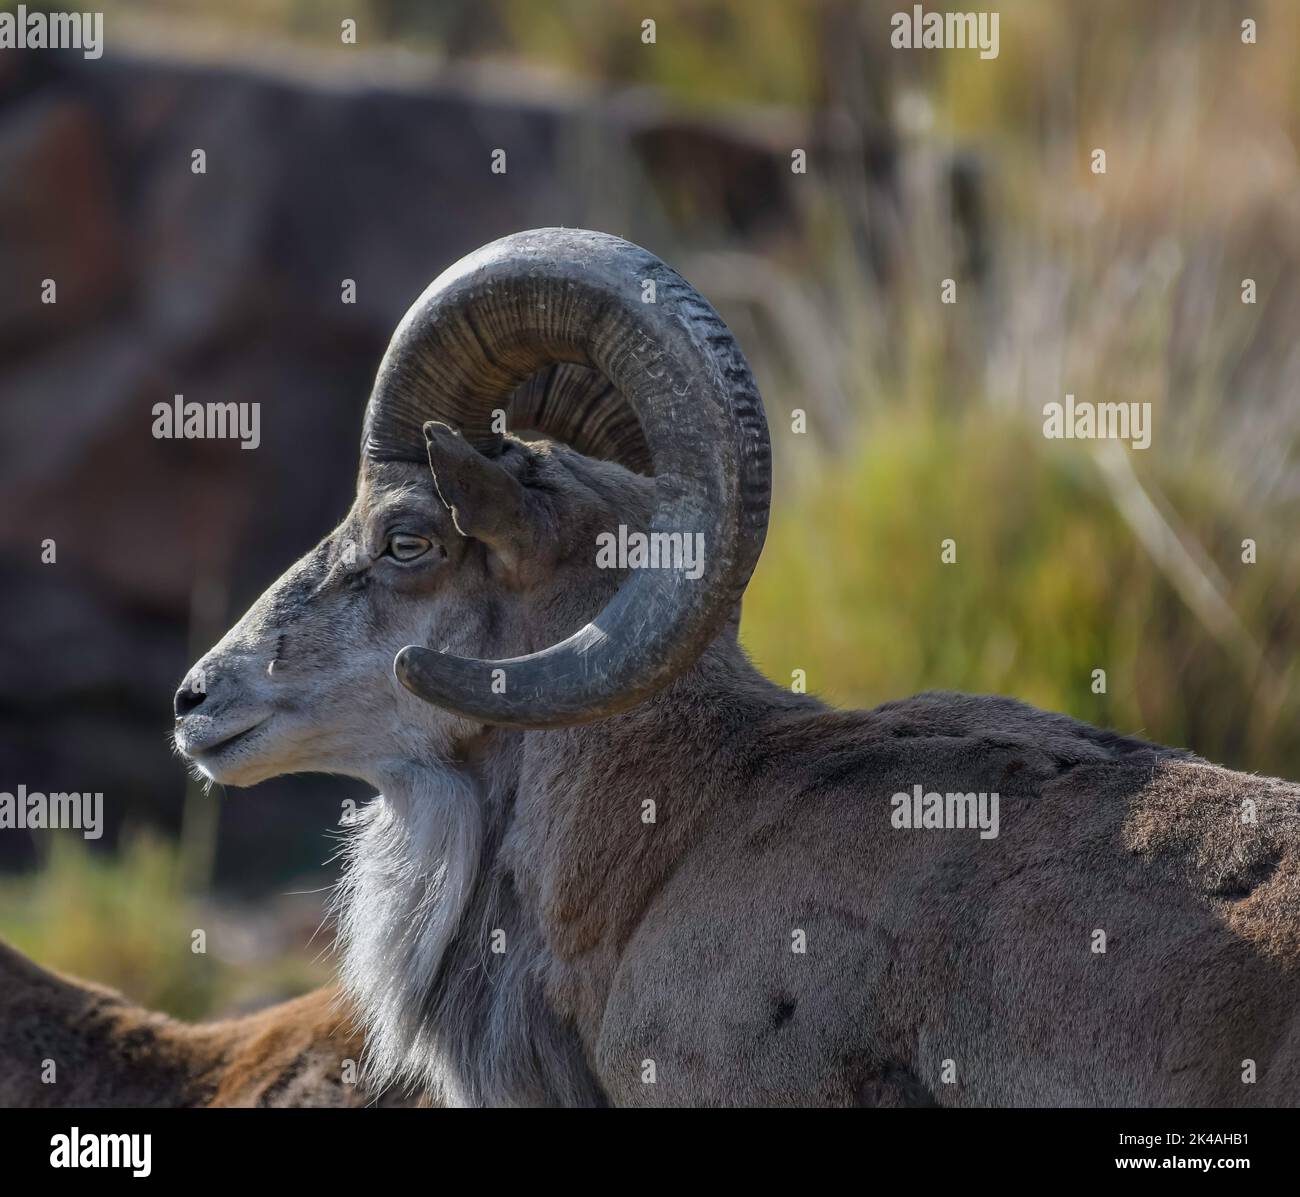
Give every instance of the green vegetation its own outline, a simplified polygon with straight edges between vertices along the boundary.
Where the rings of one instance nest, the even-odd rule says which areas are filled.
[[[784,467],[800,479],[777,507],[762,562],[746,597],[741,636],[767,675],[788,686],[796,669],[805,670],[808,690],[840,705],[867,706],[929,688],[1006,694],[1105,726],[1188,747],[1216,761],[1283,775],[1300,776],[1300,745],[1289,732],[1300,710],[1293,660],[1300,635],[1300,580],[1288,521],[1235,510],[1231,498],[1199,484],[1194,468],[1175,481],[1183,523],[1218,559],[1249,637],[1267,646],[1257,663],[1216,640],[1132,533],[1091,456],[1071,443],[1045,441],[1032,423],[973,410],[948,418],[901,407],[880,415],[855,445],[813,468]],[[1241,563],[1238,526],[1272,546],[1254,566]],[[941,541],[956,541],[956,563],[941,562]],[[1093,693],[1094,669],[1106,670],[1106,692]]]
[[[44,965],[123,990],[133,1001],[186,1018],[197,1018],[299,993],[324,982],[331,972],[304,943],[300,950],[267,960],[264,953],[232,952],[228,941],[233,913],[199,901],[183,886],[180,854],[174,843],[143,832],[125,837],[116,856],[93,851],[71,832],[42,836],[49,855],[42,868],[32,875],[0,878],[0,936]],[[206,932],[206,952],[192,952],[194,930]]]

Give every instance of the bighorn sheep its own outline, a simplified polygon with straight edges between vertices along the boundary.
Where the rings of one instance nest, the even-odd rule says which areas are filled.
[[[404,1093],[385,1094],[349,1080],[348,1060],[358,1065],[364,1047],[345,1002],[334,988],[327,988],[239,1019],[190,1026],[130,1003],[112,990],[51,974],[0,941],[0,1106],[78,1108],[106,1106],[192,1107],[265,1106],[355,1107],[370,1104],[406,1104]]]
[[[769,448],[763,410],[744,357],[722,320],[691,286],[651,254],[609,235],[551,228],[507,237],[469,256],[433,282],[395,331],[366,412],[356,502],[339,527],[284,575],[198,664],[176,695],[176,743],[208,778],[240,786],[293,770],[349,773],[381,790],[356,829],[339,895],[343,981],[364,1019],[377,1076],[414,1079],[464,1104],[1280,1104],[1299,1100],[1300,790],[1002,699],[933,692],[864,712],[840,712],[764,680],[737,644],[738,602],[760,553],[769,508]],[[620,528],[704,539],[703,570],[601,567],[599,545]],[[929,794],[1000,797],[999,833],[933,829]],[[914,791],[921,827],[899,827],[900,796],[910,818]]]

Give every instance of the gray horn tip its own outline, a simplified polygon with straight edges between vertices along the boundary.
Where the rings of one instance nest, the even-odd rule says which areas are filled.
[[[396,678],[405,688],[418,697],[426,698],[432,674],[436,671],[436,666],[432,663],[446,655],[417,645],[410,645],[399,651],[394,660],[393,671]]]

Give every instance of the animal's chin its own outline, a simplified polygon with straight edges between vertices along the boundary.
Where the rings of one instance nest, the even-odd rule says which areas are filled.
[[[266,752],[271,740],[270,731],[271,715],[252,724],[230,730],[207,727],[195,731],[181,727],[175,734],[176,745],[205,779],[225,785],[248,786],[273,776],[282,771],[273,765]]]
[[[235,787],[251,787],[280,774],[283,770],[257,759],[243,759],[228,761],[193,760],[194,769],[205,780],[219,785]]]

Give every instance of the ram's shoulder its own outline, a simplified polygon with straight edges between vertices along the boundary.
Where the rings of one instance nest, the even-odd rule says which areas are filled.
[[[1162,764],[1133,796],[1123,830],[1125,845],[1131,852],[1190,876],[1205,895],[1233,904],[1266,902],[1280,914],[1300,908],[1300,785],[1274,778],[1239,772],[1198,761],[1176,761]],[[1279,921],[1293,924],[1295,920],[1288,914]]]
[[[1152,743],[1137,736],[1092,725],[1065,714],[1040,709],[1015,699],[999,695],[978,695],[949,691],[927,691],[910,698],[888,703],[864,714],[889,734],[897,736],[959,738],[976,746],[1031,745],[1065,767],[1094,762],[1128,762],[1136,759],[1197,760],[1194,754],[1184,749]]]
[[[1010,792],[1040,792],[1063,776],[1091,766],[1119,770],[1149,770],[1168,762],[1198,762],[1193,754],[1101,728],[1004,697],[933,691],[859,711],[818,710],[785,712],[769,721],[752,741],[751,770],[755,776],[787,777],[808,792],[875,783]]]

